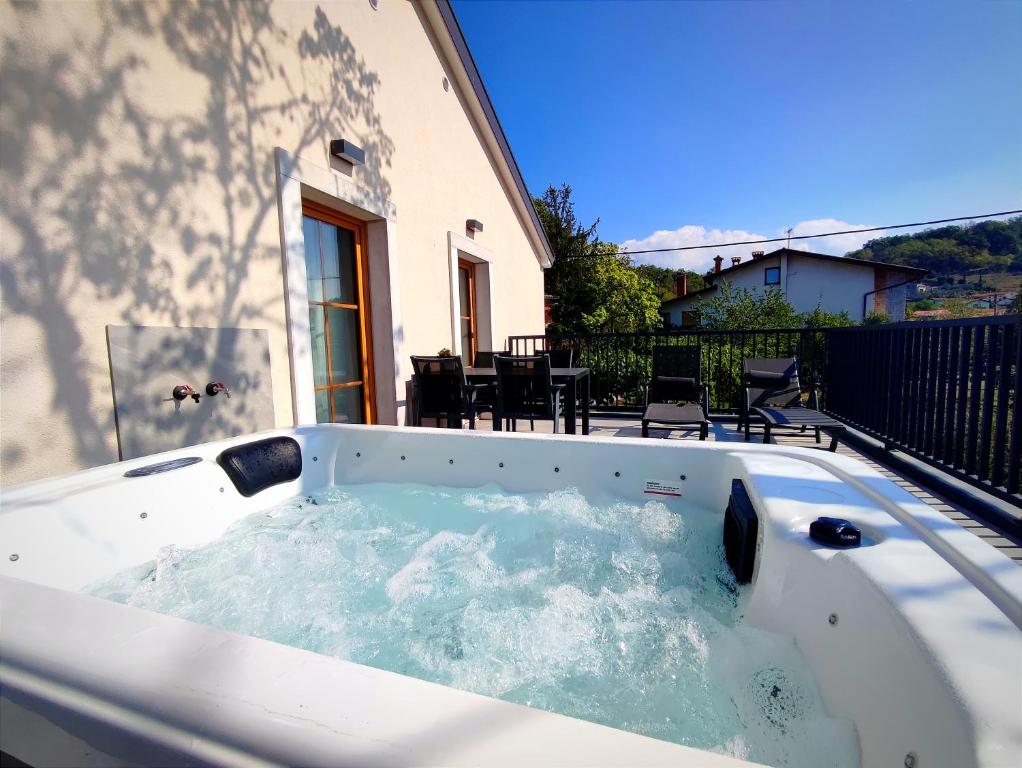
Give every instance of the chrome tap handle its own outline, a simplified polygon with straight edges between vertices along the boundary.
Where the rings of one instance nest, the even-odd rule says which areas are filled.
[[[182,401],[191,396],[197,404],[199,401],[200,393],[196,392],[191,385],[184,384],[186,385],[178,385],[173,388],[172,393],[173,400]]]
[[[222,382],[209,382],[206,386],[205,391],[208,396],[215,396],[220,392],[224,392],[227,398],[230,399],[230,389]]]

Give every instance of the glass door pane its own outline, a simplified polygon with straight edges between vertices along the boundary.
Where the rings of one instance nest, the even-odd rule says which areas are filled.
[[[332,390],[334,411],[333,422],[338,423],[363,423],[364,419],[363,412],[363,390],[362,386],[336,388]]]
[[[321,239],[323,254],[324,302],[354,305],[359,304],[356,265],[357,257],[355,235],[353,231],[320,222]]]
[[[473,361],[472,346],[471,321],[465,318],[460,319],[461,331],[461,344],[463,364],[467,367],[471,365]]]
[[[318,225],[316,221],[308,217],[303,217],[304,244],[308,289],[308,301],[313,302],[322,301],[322,267]]]
[[[463,266],[459,268],[459,285],[461,313],[464,317],[470,314],[471,294],[470,290],[471,276],[470,268]]]
[[[329,367],[330,381],[331,385],[361,381],[361,364],[358,310],[328,306],[326,310],[329,335]]]
[[[312,362],[313,360],[314,383],[315,387],[327,386],[329,382],[327,366],[327,354],[326,331],[324,317],[324,308],[320,305],[310,305],[309,310]]]
[[[330,390],[323,389],[315,392],[317,423],[331,423],[330,398]]]

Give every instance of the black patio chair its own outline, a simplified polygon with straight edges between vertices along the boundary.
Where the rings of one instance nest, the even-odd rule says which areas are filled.
[[[441,418],[445,420],[448,427],[461,428],[463,419],[468,419],[470,428],[475,429],[475,417],[482,406],[476,402],[478,391],[486,385],[473,385],[467,382],[460,357],[440,357],[412,356],[415,390],[414,424],[421,427],[423,418],[434,418],[439,426]]]
[[[496,383],[491,381],[478,386],[475,403],[477,412],[492,412],[496,404]],[[507,353],[503,351],[477,351],[473,363],[474,368],[495,368],[494,356]]]
[[[745,358],[743,362],[743,401],[739,419],[738,430],[744,429],[746,442],[750,439],[751,418],[756,417],[762,420],[764,425],[764,443],[769,443],[772,429],[781,428],[798,429],[803,432],[810,427],[814,428],[816,442],[821,443],[821,429],[831,435],[830,451],[836,451],[838,436],[846,431],[844,425],[819,411],[819,396],[815,385],[810,392],[808,409],[802,405],[802,395],[796,358],[759,359]]]
[[[490,368],[494,367],[494,355],[507,354],[505,351],[477,351],[473,363],[473,367],[478,368]]]
[[[494,359],[497,377],[496,405],[493,416],[495,424],[499,424],[502,418],[511,430],[515,430],[519,419],[528,419],[533,426],[535,420],[553,419],[553,433],[559,433],[562,395],[565,386],[552,383],[550,358],[546,353],[530,356],[497,355]]]
[[[646,406],[642,419],[642,437],[648,437],[650,423],[670,430],[675,428],[698,427],[701,441],[708,437],[708,388],[701,380],[701,346],[659,346],[653,348],[651,380],[647,389]]]
[[[544,350],[541,354],[546,354],[550,356],[551,364],[551,368],[571,368],[573,360],[573,351],[570,347],[566,349],[552,349]]]

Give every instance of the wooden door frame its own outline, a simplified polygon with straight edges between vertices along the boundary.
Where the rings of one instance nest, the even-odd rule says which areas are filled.
[[[476,263],[459,257],[458,262],[459,271],[464,268],[468,273],[469,285],[468,289],[469,297],[469,314],[470,346],[469,355],[465,365],[470,367],[473,363],[478,349],[478,324],[476,294]],[[459,336],[460,334],[460,321],[466,317],[463,313],[459,318]],[[460,278],[458,284],[460,307]],[[466,350],[462,350],[463,356]]]
[[[374,362],[372,340],[372,324],[368,274],[368,261],[366,247],[366,230],[364,222],[347,216],[333,209],[303,197],[302,202],[302,215],[353,231],[355,235],[356,265],[356,275],[360,332],[360,342],[362,370],[363,401],[366,424],[376,424],[376,412]],[[328,342],[327,347],[327,365],[330,366],[330,351]],[[330,400],[330,409],[333,414],[332,394]]]

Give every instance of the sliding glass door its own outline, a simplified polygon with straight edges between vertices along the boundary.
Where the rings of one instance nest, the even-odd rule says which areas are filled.
[[[372,423],[374,419],[370,330],[363,228],[361,224],[315,203],[303,201],[303,226],[308,287],[309,311],[317,422]]]

